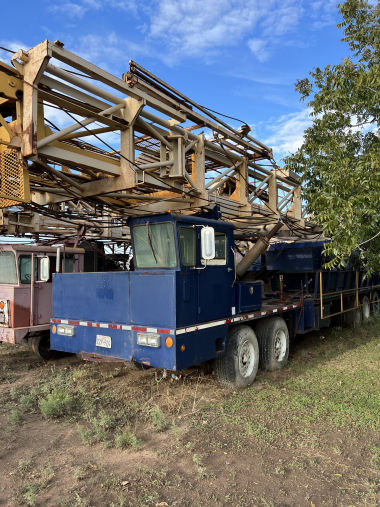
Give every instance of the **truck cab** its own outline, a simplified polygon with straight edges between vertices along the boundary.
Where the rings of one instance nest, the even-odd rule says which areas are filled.
[[[53,317],[51,321],[51,349],[83,354],[84,359],[133,361],[139,364],[177,370],[212,359],[224,353],[229,325],[239,313],[261,308],[261,282],[236,283],[233,224],[202,215],[201,216],[167,213],[132,218],[129,222],[131,233],[135,271],[128,272],[67,274],[54,274],[53,279]]]
[[[56,260],[57,248],[46,246],[41,246],[14,244],[0,245],[0,341],[18,344],[25,339],[30,346],[32,341],[35,347],[43,335],[48,337],[49,323],[52,313],[52,275],[56,272],[57,264]],[[58,270],[70,273],[78,272],[83,269],[84,250],[79,248],[66,248],[64,259],[62,253]],[[34,273],[32,274],[32,264]]]

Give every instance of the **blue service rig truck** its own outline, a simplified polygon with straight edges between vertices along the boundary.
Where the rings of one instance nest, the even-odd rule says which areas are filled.
[[[269,241],[283,225],[279,222],[266,237],[261,237],[239,262],[235,263],[234,224],[220,220],[218,211],[196,215],[165,213],[136,217],[129,219],[134,259],[134,271],[93,273],[55,274],[53,281],[53,317],[50,324],[51,349],[80,354],[86,360],[127,361],[138,367],[156,367],[176,371],[207,361],[213,361],[215,376],[220,386],[232,389],[244,388],[253,382],[259,366],[271,370],[281,369],[288,360],[289,346],[294,336],[327,326],[342,323],[358,325],[373,312],[379,314],[379,276],[366,276],[365,270],[324,270],[323,242],[277,243],[269,246]]]

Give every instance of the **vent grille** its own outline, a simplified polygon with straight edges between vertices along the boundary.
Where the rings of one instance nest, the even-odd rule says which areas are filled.
[[[0,153],[0,171],[1,185],[0,208],[8,207],[17,204],[21,201],[25,201],[24,176],[24,170],[23,166],[20,162],[17,151],[12,149],[6,149]]]

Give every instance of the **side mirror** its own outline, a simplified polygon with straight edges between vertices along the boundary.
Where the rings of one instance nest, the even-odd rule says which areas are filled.
[[[213,228],[208,226],[206,226],[201,229],[201,250],[202,258],[206,260],[210,260],[215,258],[215,232]]]
[[[41,257],[40,260],[39,273],[40,271],[40,278],[39,276],[41,282],[46,282],[49,280],[50,270],[50,259],[47,255],[46,257]]]

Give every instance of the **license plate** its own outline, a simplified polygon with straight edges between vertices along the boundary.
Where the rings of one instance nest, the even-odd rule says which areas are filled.
[[[111,348],[111,344],[112,340],[111,337],[102,335],[96,335],[96,346],[101,347],[107,348]]]

